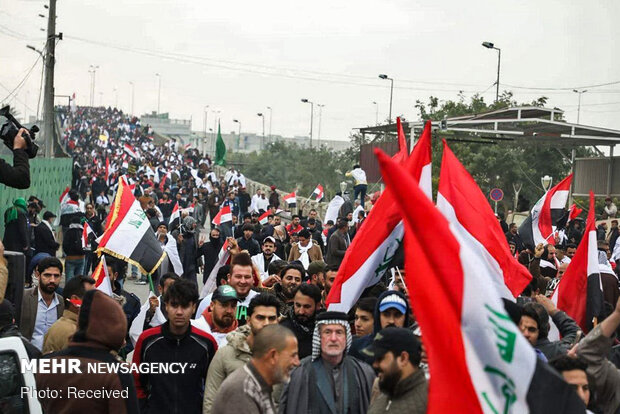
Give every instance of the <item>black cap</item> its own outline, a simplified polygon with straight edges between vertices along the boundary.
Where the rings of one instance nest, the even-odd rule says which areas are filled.
[[[43,220],[48,220],[50,218],[56,218],[57,216],[53,213],[49,211],[46,211],[43,215]]]
[[[13,322],[15,315],[14,308],[11,302],[4,298],[0,303],[0,327],[2,327]]]
[[[398,355],[403,351],[409,352],[410,360],[419,360],[421,352],[421,342],[416,337],[411,330],[405,328],[387,327],[378,332],[375,336],[371,345],[361,351],[372,358],[380,357],[390,350],[393,354]]]
[[[239,300],[237,294],[235,290],[232,286],[228,285],[220,285],[214,292],[212,296],[212,301],[215,300],[220,301],[218,302],[223,303],[234,300],[238,302]]]

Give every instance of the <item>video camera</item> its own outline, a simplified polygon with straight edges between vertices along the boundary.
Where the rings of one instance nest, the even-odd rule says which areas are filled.
[[[0,138],[11,151],[13,150],[14,142],[16,136],[21,128],[25,128],[10,114],[10,107],[8,105],[0,109],[0,116],[6,117],[7,121],[0,128]],[[39,126],[34,125],[28,130],[28,134],[23,134],[22,136],[26,142],[26,148],[25,150],[30,159],[35,158],[40,147],[34,142],[36,133],[39,132]]]

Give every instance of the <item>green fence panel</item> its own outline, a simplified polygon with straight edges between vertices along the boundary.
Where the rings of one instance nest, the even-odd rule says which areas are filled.
[[[56,215],[59,207],[59,198],[65,188],[71,184],[72,172],[72,158],[57,158],[53,159],[35,158],[30,161],[30,166],[31,184],[30,188],[23,190],[19,190],[0,184],[0,236],[3,237],[5,228],[4,223],[4,214],[7,208],[12,207],[13,200],[18,197],[22,197],[27,200],[32,195],[42,200],[46,207],[41,214],[46,210],[53,211]],[[0,156],[3,159],[12,165],[12,156]]]

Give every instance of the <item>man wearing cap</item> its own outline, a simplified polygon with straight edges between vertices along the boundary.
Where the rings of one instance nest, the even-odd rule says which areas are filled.
[[[407,328],[411,325],[409,303],[405,295],[401,292],[394,290],[389,290],[382,293],[378,298],[374,313],[374,329],[373,333],[354,340],[351,349],[351,355],[368,363],[373,364],[373,359],[361,351],[366,348],[371,344],[375,334],[381,330],[390,326],[403,328]]]
[[[238,328],[238,324],[236,317],[236,309],[239,301],[236,291],[230,285],[221,285],[213,293],[210,304],[204,312],[198,318],[191,321],[192,325],[197,328],[211,334],[218,344],[218,348],[227,344],[226,335]]]
[[[325,286],[324,272],[326,265],[324,261],[313,261],[308,267],[307,271],[308,277],[308,283],[315,285],[322,291],[324,290]]]
[[[285,387],[281,396],[279,412],[285,414],[310,413],[360,414],[367,412],[370,399],[370,395],[375,375],[371,367],[348,354],[352,338],[347,314],[340,312],[328,311],[318,315],[313,334],[312,355],[305,358],[301,361],[301,365],[292,372],[290,381]]]
[[[56,215],[49,211],[46,211],[43,215],[43,219],[34,229],[35,251],[35,255],[41,253],[45,253],[55,257],[60,244],[56,240],[52,226]]]
[[[374,359],[373,367],[378,374],[378,386],[381,393],[373,399],[368,410],[368,414],[375,414],[387,412],[391,413],[426,414],[428,386],[423,370],[419,366],[421,359],[421,343],[410,330],[402,328],[388,327],[376,334],[371,345],[362,351]]]
[[[268,236],[263,239],[262,253],[257,254],[252,257],[252,261],[254,265],[258,268],[259,274],[262,282],[265,282],[269,278],[269,274],[268,269],[270,263],[275,260],[283,260],[275,254],[276,241],[272,236]]]
[[[237,240],[240,250],[247,250],[251,257],[260,253],[260,246],[258,242],[253,238],[254,232],[254,227],[251,223],[247,223],[243,225],[243,237],[238,238]]]

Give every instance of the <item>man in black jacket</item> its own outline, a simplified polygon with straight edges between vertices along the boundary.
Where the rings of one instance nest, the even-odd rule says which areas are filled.
[[[57,250],[60,246],[56,240],[53,231],[52,224],[56,216],[52,212],[46,211],[43,216],[43,221],[34,228],[35,248],[35,255],[41,253],[46,253],[55,258]]]
[[[169,320],[162,325],[143,332],[137,341],[133,356],[133,364],[150,363],[175,363],[179,373],[140,374],[135,372],[134,376],[141,412],[150,414],[161,413],[197,413],[202,411],[203,387],[210,363],[217,349],[217,344],[212,336],[192,326],[190,320],[195,311],[198,298],[197,285],[186,280],[179,280],[170,286],[164,295],[164,301]]]
[[[240,250],[247,250],[251,256],[261,253],[260,244],[253,238],[254,232],[254,227],[251,223],[247,223],[243,225],[243,237],[238,238],[237,240]]]
[[[13,166],[9,165],[6,161],[0,159],[0,183],[4,184],[11,187],[19,189],[26,189],[30,187],[30,180],[29,159],[25,150],[26,148],[26,142],[23,137],[23,134],[28,134],[28,130],[21,128],[18,132],[14,140],[12,149],[13,153]]]
[[[199,248],[199,254],[203,256],[204,260],[203,279],[203,283],[206,283],[206,281],[216,263],[224,241],[221,237],[221,233],[219,227],[213,227],[210,232],[209,237],[209,241],[203,244]]]
[[[321,301],[321,291],[317,286],[303,283],[298,287],[293,300],[294,304],[280,324],[290,329],[295,335],[298,342],[299,354],[299,358],[304,358],[312,354],[312,341],[316,315],[320,307]]]

